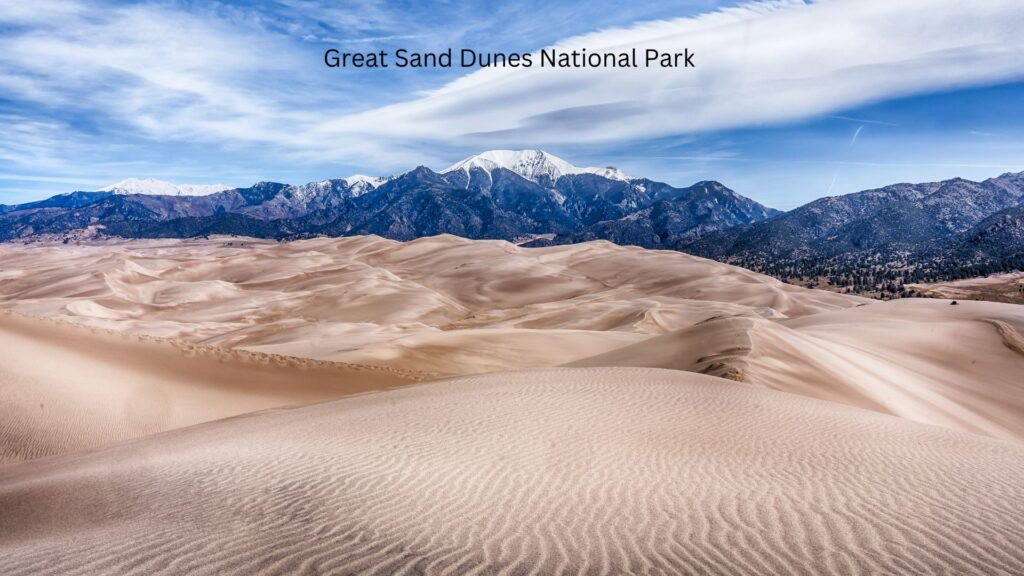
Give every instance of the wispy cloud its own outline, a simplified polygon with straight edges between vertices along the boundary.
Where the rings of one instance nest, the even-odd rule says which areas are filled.
[[[236,142],[275,142],[295,138],[287,128],[289,122],[312,123],[314,114],[305,105],[293,108],[288,105],[304,100],[294,86],[301,86],[301,74],[294,85],[266,86],[261,79],[284,75],[301,62],[290,46],[260,35],[258,30],[230,26],[221,21],[150,5],[114,7],[88,10],[79,3],[62,2],[44,19],[0,37],[0,89],[9,97],[35,105],[38,116],[88,118],[105,129],[118,127],[154,138],[230,139]],[[22,16],[0,13],[0,23],[23,24]]]
[[[849,147],[853,147],[862,131],[865,126],[861,125],[857,127],[852,136],[849,143]]]
[[[889,126],[898,126],[898,124],[891,122],[851,117],[839,115],[833,115],[829,117],[831,118],[851,122],[861,124],[871,124]]]
[[[572,20],[577,7],[555,3],[540,13],[546,2],[485,6],[451,3],[435,6],[419,6],[374,0],[353,0],[337,3],[291,0],[254,4],[153,2],[124,4],[113,0],[40,0],[6,5],[0,12],[0,100],[17,104],[37,127],[27,134],[28,123],[20,122],[25,137],[18,143],[0,142],[0,160],[14,165],[56,168],[48,161],[77,157],[58,152],[70,142],[91,140],[93,151],[130,142],[148,150],[175,142],[207,146],[218,152],[246,150],[290,162],[350,162],[382,170],[415,161],[430,161],[419,135],[410,133],[399,138],[321,131],[324,121],[416,95],[422,88],[439,84],[430,73],[336,73],[323,68],[319,43],[352,44],[379,50],[397,45],[426,49],[455,45],[531,49],[587,24]],[[601,26],[611,12],[598,9],[588,24]],[[654,14],[654,10],[623,9],[621,16]],[[685,9],[692,2],[679,2],[674,8]],[[708,6],[708,0],[693,3]]]
[[[825,193],[825,197],[831,195],[836,183],[838,179],[838,173],[834,173],[831,181]]]
[[[79,185],[83,183],[82,178],[54,177],[19,174],[0,173],[0,180],[20,182],[34,182],[53,183],[75,185]],[[100,181],[94,181],[91,183],[99,186],[104,183]]]
[[[596,142],[715,130],[808,118],[880,100],[922,92],[1024,76],[1024,61],[1010,56],[1024,52],[1024,13],[1016,0],[995,0],[966,4],[956,0],[825,0],[811,4],[793,0],[755,3],[698,17],[652,22],[570,38],[555,45],[560,49],[587,48],[590,52],[622,50],[634,47],[673,51],[694,50],[697,69],[647,69],[625,70],[487,69],[465,76],[422,98],[341,118],[320,128],[323,134],[358,134],[363,137],[456,139],[468,144]],[[588,122],[580,122],[578,111],[584,111]]]
[[[686,161],[709,162],[739,162],[744,161],[747,159],[733,156],[714,156],[716,155],[704,156],[682,155],[680,156],[658,156],[650,157],[650,159],[659,160],[679,160]]]

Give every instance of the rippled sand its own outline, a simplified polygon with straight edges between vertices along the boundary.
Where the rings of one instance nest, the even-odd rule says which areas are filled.
[[[641,369],[557,369],[467,377],[202,425],[79,456],[33,462],[0,470],[0,571],[6,575],[73,574],[688,574],[1021,574],[1024,568],[1024,445],[923,425],[855,408],[676,371]]]

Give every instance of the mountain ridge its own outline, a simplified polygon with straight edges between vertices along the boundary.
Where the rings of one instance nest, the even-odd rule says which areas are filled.
[[[0,206],[0,241],[67,235],[87,230],[97,236],[170,237],[223,233],[287,239],[324,235],[376,234],[401,241],[442,232],[473,238],[489,238],[519,241],[546,234],[568,235],[604,219],[625,217],[658,202],[677,203],[684,212],[693,190],[641,178],[629,178],[616,168],[581,168],[541,150],[494,150],[472,156],[439,173],[425,166],[388,178],[359,175],[295,185],[267,181],[204,195],[115,193],[111,191],[77,192],[23,205]],[[706,230],[733,223],[748,223],[774,212],[716,183],[711,192],[720,206],[713,218],[690,218]]]
[[[630,177],[615,167],[578,167],[559,157],[541,150],[529,149],[525,150],[489,150],[466,158],[439,172],[445,174],[457,171],[463,171],[468,173],[474,169],[478,169],[490,172],[498,168],[502,168],[513,172],[528,180],[541,183],[543,179],[553,183],[563,176],[590,173],[611,179],[629,181]]]
[[[699,237],[680,240],[673,249],[735,264],[787,280],[857,292],[902,293],[902,284],[956,279],[1024,268],[1024,237],[1018,232],[1024,225],[1024,172],[1007,173],[978,182],[960,178],[918,184],[902,183],[850,194],[820,198],[774,218],[706,232]]]

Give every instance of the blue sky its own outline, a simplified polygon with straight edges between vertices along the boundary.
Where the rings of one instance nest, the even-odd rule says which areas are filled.
[[[262,179],[298,183],[356,173],[389,174],[423,164],[438,170],[476,151],[494,148],[543,148],[579,165],[615,165],[630,173],[681,185],[712,178],[771,206],[788,209],[826,194],[839,194],[901,181],[925,181],[960,176],[977,179],[1024,169],[1024,9],[1017,0],[983,0],[971,3],[949,0],[775,0],[739,3],[702,0],[663,2],[316,2],[301,0],[238,2],[36,0],[0,8],[0,203],[20,202],[78,189],[93,189],[127,177],[155,177],[182,183],[223,183],[242,186]],[[633,46],[696,51],[696,70],[331,70],[322,65],[323,50],[436,50],[450,47],[491,51],[532,51],[551,46],[612,50]]]

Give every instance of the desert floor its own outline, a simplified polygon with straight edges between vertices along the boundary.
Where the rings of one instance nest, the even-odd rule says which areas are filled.
[[[907,287],[934,297],[950,299],[955,298],[1024,304],[1024,272],[1013,272],[1011,273],[997,274],[985,277],[943,282],[912,284]]]
[[[1024,574],[1024,306],[1002,303],[921,299],[881,302],[791,286],[752,272],[683,254],[622,247],[603,242],[535,249],[443,236],[402,243],[373,237],[277,242],[221,237],[191,241],[113,241],[83,245],[0,246],[0,574],[510,573]]]

